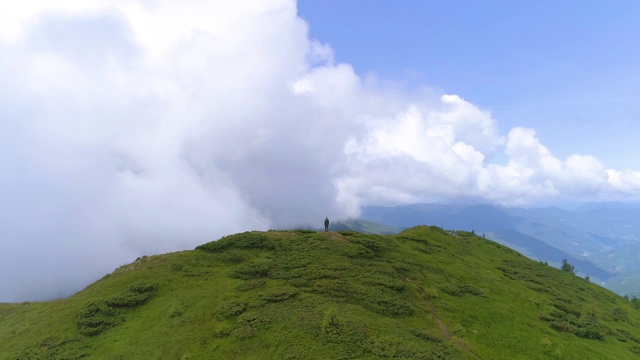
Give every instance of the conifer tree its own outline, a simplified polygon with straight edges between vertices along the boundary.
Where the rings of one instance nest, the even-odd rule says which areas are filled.
[[[559,268],[563,271],[568,272],[575,275],[575,267],[569,263],[566,259],[563,259],[562,262],[561,268]]]

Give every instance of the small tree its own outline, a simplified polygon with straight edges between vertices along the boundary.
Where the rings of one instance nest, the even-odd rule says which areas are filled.
[[[561,268],[559,268],[563,271],[568,272],[575,275],[575,267],[569,263],[566,259],[563,259],[562,262]]]
[[[342,334],[344,325],[342,320],[338,316],[337,310],[332,307],[325,311],[321,325],[322,332],[324,335],[335,336],[339,336]]]

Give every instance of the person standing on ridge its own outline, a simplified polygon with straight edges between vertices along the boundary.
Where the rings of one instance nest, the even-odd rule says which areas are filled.
[[[329,227],[329,222],[330,224],[328,217],[326,217],[324,221],[325,232],[327,232]]]

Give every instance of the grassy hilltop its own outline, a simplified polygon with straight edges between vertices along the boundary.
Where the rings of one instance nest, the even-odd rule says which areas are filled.
[[[640,313],[628,300],[583,279],[529,259],[508,248],[466,232],[450,233],[439,228],[422,226],[394,235],[368,235],[351,231],[318,233],[306,230],[253,232],[231,235],[189,251],[143,258],[120,268],[70,298],[44,303],[0,304],[0,359],[427,359],[640,359]]]

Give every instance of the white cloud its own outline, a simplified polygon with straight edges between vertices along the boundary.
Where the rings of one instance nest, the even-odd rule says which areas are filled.
[[[340,194],[340,198],[364,204],[386,203],[390,204],[479,195],[475,183],[477,175],[483,168],[485,159],[492,154],[503,139],[499,136],[496,124],[489,114],[481,111],[457,96],[445,95],[439,99],[416,103],[408,103],[403,111],[396,112],[393,117],[374,118],[375,114],[370,115],[367,134],[359,140],[352,139],[345,148],[347,164],[344,175],[336,181]]]
[[[640,188],[640,171],[619,171],[611,169],[606,170],[608,177],[608,183],[611,187],[619,192],[623,195],[637,197],[638,191]]]
[[[555,158],[530,129],[515,128],[503,137],[492,115],[457,96],[395,90],[358,77],[350,65],[335,63],[332,47],[308,38],[307,24],[296,16],[295,2],[286,0],[255,1],[148,1],[65,0],[0,3],[0,97],[0,197],[0,235],[5,244],[0,256],[0,302],[66,295],[136,256],[185,249],[235,231],[320,223],[326,215],[334,219],[357,215],[361,204],[393,204],[470,197],[505,203],[534,201],[540,197],[577,197],[638,196],[640,174],[606,169],[593,157],[574,155],[564,160]],[[505,164],[492,162],[505,156]]]

